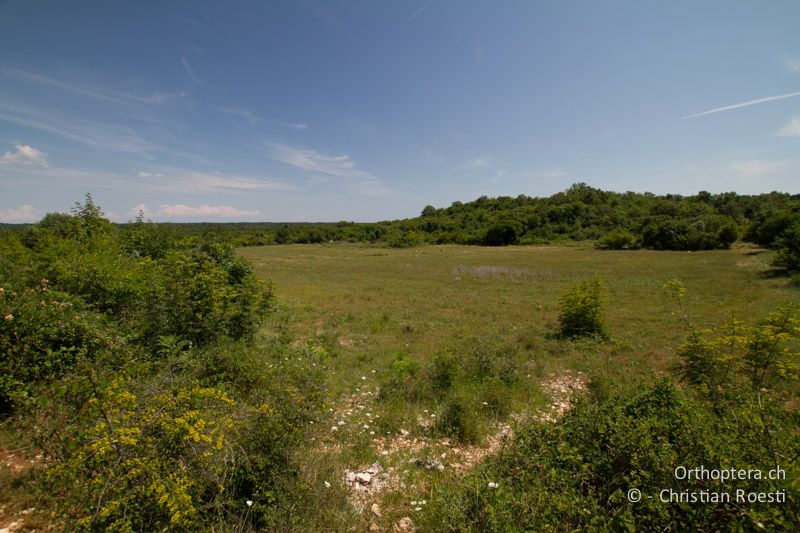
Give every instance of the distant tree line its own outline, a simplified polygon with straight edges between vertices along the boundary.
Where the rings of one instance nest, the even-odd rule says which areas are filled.
[[[692,196],[628,192],[620,193],[600,190],[578,182],[562,192],[543,198],[524,196],[491,198],[483,196],[471,202],[454,202],[444,209],[426,205],[418,217],[372,223],[339,222],[331,223],[182,223],[160,224],[161,231],[200,241],[211,236],[236,246],[254,246],[276,244],[308,244],[338,242],[366,242],[398,247],[408,247],[424,244],[458,244],[491,246],[543,244],[567,240],[595,240],[598,248],[609,249],[701,250],[726,249],[739,238],[779,251],[776,266],[794,272],[800,269],[800,195],[774,192],[757,195],[740,195],[734,192],[714,194],[704,191]]]
[[[498,246],[517,244],[543,244],[566,240],[595,240],[598,247],[608,249],[705,250],[727,248],[739,238],[781,251],[779,261],[782,268],[797,270],[800,227],[800,195],[774,192],[760,195],[742,195],[732,192],[714,194],[704,191],[692,196],[604,191],[579,182],[564,191],[545,198],[523,196],[490,198],[483,196],[471,202],[455,202],[445,208],[426,206],[419,217],[373,223],[268,223],[170,224],[185,235],[215,234],[220,238],[239,246],[298,243],[359,242],[379,243],[394,247],[408,247],[423,244],[456,244]]]

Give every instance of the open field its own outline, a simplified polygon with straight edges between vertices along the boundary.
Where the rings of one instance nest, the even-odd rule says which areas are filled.
[[[323,339],[341,359],[340,371],[357,373],[375,361],[399,351],[424,359],[426,355],[446,347],[453,340],[468,337],[502,336],[524,340],[533,354],[543,347],[548,326],[557,320],[559,296],[570,284],[599,275],[610,289],[605,321],[621,358],[638,361],[653,369],[663,369],[674,360],[674,347],[685,335],[677,303],[660,289],[668,279],[679,278],[687,288],[684,311],[695,324],[708,325],[720,322],[732,312],[743,321],[762,316],[778,305],[797,300],[797,293],[784,278],[772,278],[764,274],[768,267],[768,254],[762,250],[745,247],[722,251],[690,252],[634,251],[598,251],[582,245],[490,248],[462,246],[431,246],[399,250],[358,246],[291,245],[241,249],[240,253],[253,263],[259,276],[273,281],[278,299],[291,308],[291,326],[301,337]]]
[[[293,337],[322,348],[327,374],[329,407],[306,460],[307,480],[319,489],[317,515],[320,527],[390,527],[404,516],[416,517],[414,502],[431,499],[434,487],[459,483],[460,476],[481,459],[489,461],[502,445],[502,435],[521,417],[537,416],[567,398],[571,390],[601,379],[614,381],[619,390],[650,382],[655,375],[671,372],[677,345],[687,337],[688,323],[707,327],[723,321],[732,313],[750,325],[783,303],[797,302],[797,292],[786,279],[767,276],[769,254],[754,248],[702,252],[598,251],[583,243],[563,246],[487,248],[455,246],[430,246],[401,250],[351,245],[293,245],[243,249],[239,252],[254,264],[258,276],[272,281],[281,306],[278,321]],[[397,397],[379,391],[391,380],[393,362],[402,357],[416,361],[423,377],[441,352],[450,354],[466,375],[478,354],[487,353],[513,368],[516,378],[506,382],[463,379],[448,394],[462,399],[477,427],[472,445],[456,448],[434,431],[437,413],[441,417],[447,398],[405,387]],[[605,315],[610,341],[560,341],[550,336],[559,313],[559,297],[572,283],[601,276],[609,287]],[[382,495],[369,493],[357,501],[340,482],[351,472],[377,462],[390,472],[383,479],[388,488]],[[679,278],[688,290],[682,306],[662,290],[665,281]],[[421,459],[446,466],[441,473],[408,466],[409,460]],[[380,519],[368,510],[377,501],[383,513]],[[333,489],[322,488],[323,481],[333,482]],[[563,384],[574,379],[575,387]]]

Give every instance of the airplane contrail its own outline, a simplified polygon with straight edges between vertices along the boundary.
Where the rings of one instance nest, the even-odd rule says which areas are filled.
[[[681,117],[681,119],[689,119],[711,114],[750,106],[777,100],[798,96],[800,96],[800,91],[781,95],[771,96],[756,99],[721,107],[716,108],[698,113]]]
[[[430,0],[420,8],[413,14],[409,17],[408,22],[412,21],[417,16],[434,2],[436,0]]]

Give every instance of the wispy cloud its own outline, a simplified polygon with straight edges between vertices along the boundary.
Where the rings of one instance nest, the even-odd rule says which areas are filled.
[[[530,172],[526,174],[533,178],[553,178],[566,177],[573,174],[568,170],[561,166],[550,168],[530,171]]]
[[[98,151],[111,152],[125,152],[146,155],[150,152],[168,153],[175,156],[197,160],[196,156],[179,147],[185,144],[184,137],[175,134],[183,129],[180,119],[175,116],[176,107],[169,104],[175,99],[184,97],[189,93],[147,92],[127,90],[132,84],[138,86],[141,82],[116,82],[110,85],[103,85],[93,81],[90,74],[53,73],[0,65],[0,77],[9,82],[0,87],[0,121],[34,129],[84,144]],[[16,89],[7,94],[7,86]]]
[[[303,170],[316,172],[346,178],[368,178],[373,176],[367,172],[355,169],[355,163],[347,154],[332,155],[320,153],[315,150],[299,148],[279,143],[268,143],[269,155],[272,159],[294,166]]]
[[[800,116],[795,116],[785,125],[776,132],[777,135],[783,137],[800,137]]]
[[[27,189],[35,186],[39,187],[48,182],[54,186],[64,186],[98,188],[142,192],[160,192],[206,194],[239,194],[263,192],[297,191],[298,187],[292,183],[263,177],[246,176],[219,172],[215,173],[201,172],[189,169],[162,167],[151,172],[139,171],[135,176],[99,170],[56,167],[34,167],[18,166],[4,176],[4,186]]]
[[[266,143],[267,155],[272,159],[287,164],[304,171],[340,178],[347,189],[356,194],[372,196],[381,196],[391,193],[391,189],[384,186],[379,178],[368,172],[357,169],[354,161],[346,154],[339,154],[335,155],[320,153],[315,150],[299,148],[279,143]]]
[[[786,65],[790,73],[794,74],[795,73],[800,73],[800,59],[796,58],[786,59]]]
[[[76,77],[72,75],[64,75],[60,77],[56,77],[26,70],[9,67],[1,67],[0,73],[5,77],[30,84],[47,87],[89,98],[117,104],[128,105],[144,104],[153,105],[161,105],[177,98],[185,97],[189,94],[184,91],[168,93],[160,92],[149,94],[142,94],[110,89]]]
[[[213,205],[203,204],[199,206],[192,206],[179,203],[173,204],[162,204],[155,211],[151,211],[144,203],[139,203],[131,208],[126,215],[127,219],[139,216],[141,213],[144,217],[162,220],[199,219],[197,218],[207,219],[212,218],[242,220],[263,217],[263,213],[259,210],[246,210],[227,205]],[[121,219],[126,217],[116,217]]]
[[[435,0],[430,0],[427,2],[416,11],[408,18],[408,22],[410,22],[420,14],[432,4]]]
[[[730,163],[730,170],[742,177],[758,177],[776,173],[787,168],[791,162],[783,160],[767,160],[753,159],[755,160],[737,161]]]
[[[244,118],[248,120],[252,125],[256,125],[262,123],[263,119],[251,112],[246,110],[231,108],[223,107],[218,109],[219,111],[225,113],[239,116]]]
[[[39,219],[39,213],[34,207],[28,204],[26,204],[17,208],[11,209],[0,209],[0,222],[9,223],[23,223],[34,222]]]
[[[181,63],[184,70],[195,83],[200,85],[204,85],[207,83],[198,77],[195,73],[193,68],[187,57],[183,56],[181,59]]]
[[[224,173],[211,173],[180,169],[160,169],[165,178],[159,179],[157,183],[163,188],[168,188],[176,191],[191,192],[244,192],[267,191],[294,191],[298,189],[295,185],[277,180]]]
[[[307,129],[308,125],[309,124],[303,123],[281,122],[280,124],[288,128],[298,130],[303,130]]]
[[[70,116],[66,116],[54,111],[44,112],[31,108],[0,103],[0,120],[53,134],[64,138],[82,143],[100,151],[108,151],[140,153],[163,150],[160,146],[144,138],[130,128],[123,126],[80,119]]]
[[[140,178],[149,178],[154,177],[161,178],[166,177],[164,174],[160,173],[155,173],[143,171],[138,171],[136,175]]]
[[[193,19],[189,18],[185,18],[181,20],[181,22],[201,31],[203,27],[200,23]]]
[[[14,152],[7,151],[0,159],[0,164],[9,165],[20,165],[31,166],[48,167],[49,163],[45,153],[28,145],[20,144],[16,144]]]
[[[451,172],[463,175],[471,175],[490,168],[493,164],[493,161],[497,159],[496,156],[481,156],[470,160],[460,165],[455,166],[451,168]]]
[[[251,218],[261,216],[262,212],[258,210],[241,210],[231,206],[224,205],[214,206],[206,204],[195,207],[182,204],[164,204],[159,207],[156,213],[167,217],[200,217]]]
[[[632,132],[634,128],[625,128],[621,129],[613,130],[607,132],[600,138],[605,139],[606,139]]]
[[[324,10],[319,8],[312,11],[313,15],[323,22],[331,28],[339,31],[343,31],[342,25],[332,16]]]
[[[709,110],[681,117],[681,119],[689,119],[712,114],[751,106],[783,99],[800,96],[800,91],[779,95],[760,98],[721,107],[714,108]]]
[[[445,161],[444,157],[438,153],[435,152],[429,149],[425,149],[423,153],[425,160],[426,164],[430,164],[431,165],[441,163]]]

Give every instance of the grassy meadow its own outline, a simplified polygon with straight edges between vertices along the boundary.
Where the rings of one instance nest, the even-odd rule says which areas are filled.
[[[333,352],[334,370],[353,376],[388,361],[398,351],[421,359],[459,339],[496,336],[524,345],[531,356],[549,356],[554,346],[544,338],[558,317],[560,295],[573,283],[600,275],[609,288],[605,317],[613,342],[609,344],[620,361],[636,362],[651,370],[664,370],[675,358],[675,346],[686,334],[678,303],[661,289],[668,279],[680,279],[687,289],[683,311],[696,325],[710,325],[723,321],[731,312],[744,321],[762,316],[778,305],[797,300],[797,293],[784,278],[767,276],[768,252],[748,247],[719,251],[687,252],[653,251],[599,251],[581,244],[560,246],[484,247],[446,245],[396,249],[351,245],[291,245],[240,249],[240,254],[253,263],[258,276],[272,281],[279,300],[288,306],[290,326],[299,337],[319,339]]]
[[[731,250],[693,252],[596,250],[588,243],[559,245],[491,248],[450,245],[395,249],[356,245],[289,245],[239,249],[239,253],[253,264],[258,277],[271,280],[281,308],[265,331],[273,335],[278,329],[320,352],[327,382],[327,407],[304,462],[304,473],[319,503],[313,511],[317,526],[323,529],[390,529],[404,515],[435,528],[420,501],[429,502],[442,487],[459,486],[466,471],[476,466],[463,458],[473,452],[489,466],[497,453],[498,429],[548,409],[553,399],[553,380],[576,375],[586,385],[613,382],[615,390],[634,388],[675,370],[676,349],[692,327],[714,326],[733,315],[751,325],[778,306],[798,300],[797,290],[784,278],[768,276],[769,252],[741,245]],[[607,299],[603,315],[610,339],[566,341],[555,337],[560,295],[572,284],[599,276],[607,283]],[[368,497],[362,513],[342,480],[349,470],[363,469],[376,462],[390,471],[388,489]],[[469,434],[459,450],[438,431],[436,416],[446,416],[453,398],[465,408]],[[437,393],[434,383],[444,353],[458,366],[445,394]],[[687,290],[681,302],[661,288],[670,279],[679,279]],[[485,372],[487,377],[474,378],[486,354],[502,367]],[[441,472],[410,466],[408,461],[421,458],[444,466]],[[380,517],[368,510],[372,502],[379,503]],[[405,381],[396,387],[398,372]],[[496,445],[491,454],[479,452]]]

